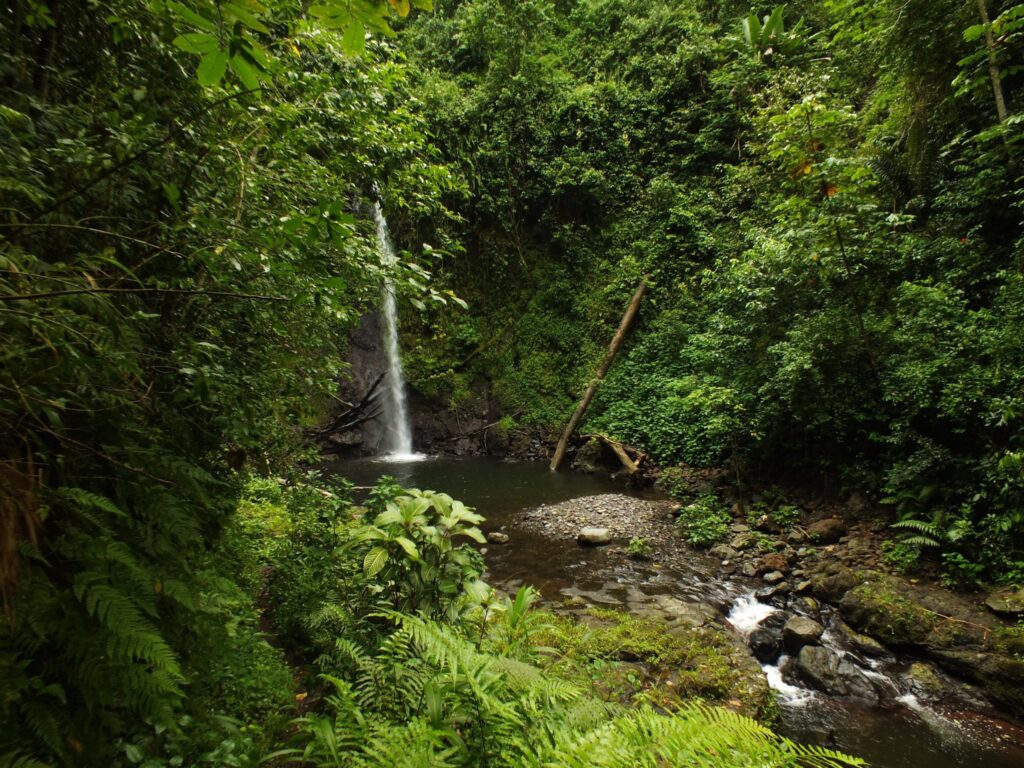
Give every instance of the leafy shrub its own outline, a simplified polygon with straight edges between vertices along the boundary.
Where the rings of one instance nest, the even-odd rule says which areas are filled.
[[[646,538],[640,537],[632,537],[627,546],[627,552],[628,556],[634,559],[642,560],[648,558],[650,554],[651,548],[650,542]]]
[[[882,560],[897,571],[901,573],[908,573],[918,566],[919,557],[921,552],[920,547],[904,540],[887,540],[882,543],[881,552]]]
[[[682,532],[683,538],[692,545],[705,548],[713,545],[726,537],[732,519],[728,509],[713,496],[705,494],[692,503],[681,508],[676,519],[676,524]]]

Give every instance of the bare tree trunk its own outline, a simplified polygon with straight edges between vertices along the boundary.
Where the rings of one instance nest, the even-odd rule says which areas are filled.
[[[569,440],[581,421],[595,394],[598,386],[605,376],[618,352],[638,311],[641,300],[647,288],[646,277],[637,288],[621,321],[618,329],[594,378],[590,383],[582,399],[573,413],[558,442],[550,466],[551,471],[557,470],[564,457]]]
[[[992,84],[997,114],[1000,123],[1005,122],[1008,116],[1006,103],[1001,81],[1001,75],[996,54],[996,45],[992,34],[990,20],[987,8],[986,0],[977,0],[977,5],[981,21],[983,25],[988,58],[988,69]]]

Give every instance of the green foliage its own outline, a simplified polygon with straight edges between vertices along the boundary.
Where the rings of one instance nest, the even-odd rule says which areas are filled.
[[[490,589],[479,579],[483,569],[483,558],[464,539],[485,543],[486,539],[477,526],[484,518],[446,494],[412,489],[385,502],[384,509],[370,522],[353,528],[345,548],[346,554],[361,563],[367,594],[386,599],[395,610],[411,614],[421,613],[435,619],[444,618],[453,623],[488,597]]]
[[[749,10],[730,4],[613,1],[567,4],[474,1],[442,6],[434,17],[414,20],[407,37],[442,154],[466,175],[474,194],[454,205],[464,220],[453,227],[467,247],[445,261],[455,288],[470,299],[470,315],[436,319],[416,352],[414,384],[456,404],[487,387],[518,422],[554,430],[562,425],[591,377],[633,286],[646,274],[650,285],[636,327],[594,400],[584,425],[640,447],[662,465],[728,466],[740,482],[787,472],[888,499],[902,514],[964,533],[947,547],[997,577],[1019,571],[1024,490],[1021,471],[1024,302],[1020,272],[1020,179],[1014,169],[1021,134],[1012,80],[1024,54],[1020,3],[992,6],[987,28],[969,3],[797,3]],[[1010,114],[997,120],[989,62],[1000,72]]]
[[[264,564],[279,565],[293,533],[299,557],[310,521],[288,519],[287,502],[252,498],[236,516],[239,466],[279,471],[301,451],[301,428],[318,421],[336,389],[348,328],[378,298],[381,270],[370,223],[353,212],[376,181],[388,190],[385,202],[413,224],[446,212],[440,197],[458,186],[430,149],[406,70],[389,44],[371,40],[364,58],[346,57],[343,38],[290,3],[130,2],[58,4],[20,1],[3,8],[0,108],[0,337],[0,515],[5,521],[0,539],[0,654],[5,690],[0,700],[0,750],[68,765],[119,765],[149,759],[180,764],[251,765],[270,739],[290,695],[291,679],[279,655],[258,636],[253,601]],[[297,602],[322,584],[292,584],[275,568],[284,621],[297,623]],[[419,246],[396,267],[403,275],[434,259]],[[257,542],[244,529],[267,525],[276,534]],[[357,4],[384,19],[390,3]],[[212,722],[215,711],[238,723]]]
[[[629,557],[639,560],[648,559],[651,549],[650,541],[645,538],[641,537],[632,537],[628,543],[627,548],[627,553]]]
[[[331,712],[303,720],[303,744],[291,753],[318,766],[407,765],[411,766],[534,765],[652,765],[687,762],[712,754],[716,765],[749,765],[753,760],[781,766],[812,764],[826,766],[858,765],[862,762],[827,749],[798,747],[746,718],[727,711],[692,703],[665,714],[647,706],[627,710],[601,702],[586,688],[552,675],[522,659],[505,644],[502,656],[482,648],[455,627],[392,613],[396,629],[373,650],[351,645],[346,647],[355,667],[353,679],[327,678],[334,690],[327,698]],[[665,633],[657,632],[643,643],[664,644]],[[497,620],[505,623],[509,612]]]
[[[679,510],[676,523],[684,539],[693,546],[708,548],[726,537],[732,518],[728,509],[713,495],[704,495]]]
[[[882,560],[898,572],[905,573],[913,571],[919,564],[919,559],[921,552],[920,547],[905,540],[887,540],[882,544],[881,551]]]

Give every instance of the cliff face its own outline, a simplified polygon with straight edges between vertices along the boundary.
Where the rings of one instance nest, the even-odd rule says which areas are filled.
[[[491,396],[489,384],[482,379],[473,386],[471,396],[457,408],[450,407],[448,403],[427,397],[411,389],[407,392],[409,413],[412,424],[415,450],[433,454],[515,456],[519,458],[544,458],[545,451],[542,440],[518,431],[507,431],[499,424],[502,414],[498,405]],[[387,368],[381,341],[381,320],[376,312],[364,316],[349,338],[347,361],[349,369],[339,388],[339,397],[347,403],[359,403]],[[379,418],[370,418],[350,429],[328,433],[323,439],[325,450],[344,455],[372,455],[378,452],[383,433],[383,426]],[[370,415],[379,411],[380,405],[378,395],[364,407],[362,415]]]

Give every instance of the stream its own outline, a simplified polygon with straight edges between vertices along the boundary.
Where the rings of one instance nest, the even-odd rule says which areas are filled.
[[[718,560],[679,545],[684,554],[666,563],[630,561],[618,547],[586,548],[520,524],[529,510],[579,497],[610,493],[637,495],[609,477],[564,472],[552,474],[544,464],[477,458],[432,458],[421,461],[351,460],[327,465],[326,470],[346,477],[359,485],[371,485],[383,474],[394,476],[405,486],[443,491],[473,507],[486,517],[484,532],[504,531],[511,537],[508,544],[489,546],[485,555],[491,583],[511,590],[524,582],[538,588],[546,599],[559,602],[577,596],[591,603],[626,609],[660,594],[714,605],[741,635],[778,610],[757,600],[753,594],[764,583],[741,577],[721,577]],[[874,706],[853,698],[831,696],[784,680],[779,665],[762,666],[778,702],[781,719],[775,730],[798,741],[826,745],[865,758],[873,768],[1022,768],[1024,764],[1024,731],[1019,726],[965,709],[940,709],[922,704],[895,673],[898,659],[858,659],[827,633],[821,640],[847,658],[879,689],[887,689],[890,695]]]

